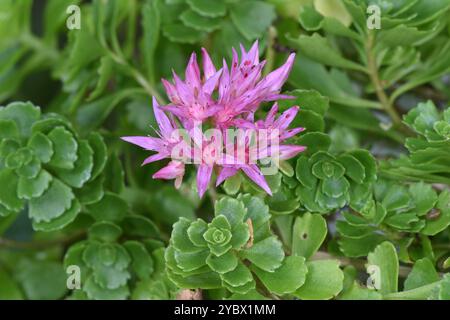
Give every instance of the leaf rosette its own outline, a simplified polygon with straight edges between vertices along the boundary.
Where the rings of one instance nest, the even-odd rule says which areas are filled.
[[[183,218],[174,224],[170,244],[166,251],[166,261],[169,278],[182,288],[196,288],[211,289],[223,287],[234,293],[244,294],[255,288],[256,282],[249,266],[257,268],[264,272],[272,273],[282,265],[284,257],[284,253],[281,242],[271,233],[269,226],[270,215],[267,207],[261,199],[247,195],[241,195],[236,199],[225,197],[217,201],[215,207],[215,216],[209,224],[201,219],[193,221]]]
[[[450,224],[450,193],[446,189],[439,194],[429,185],[422,182],[407,185],[393,181],[380,179],[373,185],[373,192],[365,203],[351,204],[350,209],[342,213],[343,219],[337,222],[336,227],[340,237],[338,241],[341,251],[352,258],[366,255],[384,240],[390,240],[397,244],[405,254],[400,257],[406,262],[410,260],[407,249],[415,246],[413,241],[416,234],[420,233],[424,235],[433,236],[447,229]],[[401,238],[395,236],[399,231],[405,236]]]
[[[174,291],[172,284],[164,275],[164,269],[159,266],[164,266],[164,244],[160,240],[159,232],[154,224],[147,218],[137,215],[129,215],[120,223],[115,223],[108,221],[97,222],[89,228],[87,240],[79,242],[70,247],[65,256],[64,260],[65,266],[74,265],[79,266],[81,270],[81,289],[74,292],[72,298],[77,299],[83,298],[107,300],[114,299],[125,299],[131,296],[159,299],[169,299],[169,291]],[[158,293],[148,291],[152,285],[159,285],[162,290]],[[121,240],[126,238],[131,238],[134,240]],[[139,228],[134,227],[139,224]]]
[[[403,157],[383,163],[381,168],[390,174],[403,178],[411,178],[428,182],[450,183],[450,166],[448,161],[450,150],[450,108],[446,108],[443,112],[439,112],[433,102],[429,101],[425,103],[419,103],[417,107],[409,111],[407,115],[404,117],[404,121],[413,131],[417,133],[417,137],[413,137],[407,138],[405,145],[410,153],[408,157]]]
[[[302,156],[297,160],[296,171],[296,178],[300,183],[296,189],[301,204],[307,211],[321,213],[327,213],[337,209],[342,208],[352,201],[358,201],[366,196],[370,189],[371,184],[376,178],[376,166],[375,159],[366,150],[358,149],[335,156],[325,151],[318,151],[310,157]]]
[[[28,204],[28,213],[33,222],[34,230],[51,231],[60,229],[72,222],[77,216],[83,204],[89,204],[100,200],[103,195],[103,178],[102,173],[107,161],[106,147],[101,136],[96,133],[92,133],[85,139],[81,139],[67,120],[56,114],[41,115],[40,108],[28,102],[15,102],[0,108],[0,181],[2,185],[9,185],[0,192],[0,216],[6,216],[12,213],[22,211]]]

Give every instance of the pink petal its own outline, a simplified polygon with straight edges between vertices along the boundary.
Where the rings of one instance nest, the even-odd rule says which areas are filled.
[[[295,57],[295,53],[291,53],[288,58],[284,65],[273,71],[266,76],[261,82],[262,88],[267,88],[271,91],[279,91],[284,83],[287,79],[293,64]]]
[[[297,154],[306,150],[306,146],[290,145],[282,145],[280,146],[279,147],[279,153],[280,151],[279,158],[281,160],[287,160],[292,158],[296,156]]]
[[[248,60],[250,60],[253,65],[255,65],[259,63],[259,46],[258,40],[256,40],[249,51],[247,56]]]
[[[185,75],[186,83],[191,86],[196,87],[199,89],[201,81],[199,67],[197,62],[197,58],[195,53],[192,53],[187,67],[186,70]]]
[[[219,80],[222,73],[222,69],[220,69],[220,70],[209,77],[204,84],[202,88],[202,89],[206,94],[211,95],[211,94],[217,86],[217,84]]]
[[[240,119],[237,119],[232,122],[234,126],[238,127],[236,128],[247,129],[254,129],[256,128],[254,123],[250,121],[248,121],[244,119],[238,118]]]
[[[238,68],[238,64],[239,60],[238,55],[234,47],[232,49],[232,57],[231,74],[234,75],[235,75]]]
[[[277,114],[278,110],[278,105],[276,102],[272,107],[270,111],[268,113],[265,121],[265,125],[268,126],[272,125],[273,124],[275,119],[275,115]]]
[[[174,129],[172,126],[171,122],[165,113],[161,110],[157,101],[155,97],[153,97],[153,107],[155,118],[160,129],[162,136],[168,138],[171,134]]]
[[[206,111],[205,116],[207,117],[211,117],[215,115],[215,114],[223,109],[223,106],[221,105],[217,105],[211,105]]]
[[[302,127],[298,127],[298,128],[291,129],[284,132],[280,135],[280,139],[283,140],[289,139],[290,138],[305,130],[306,129]]]
[[[297,97],[284,94],[272,94],[265,96],[265,97],[263,101],[268,101],[283,100],[294,99]]]
[[[238,171],[238,169],[233,167],[223,167],[220,172],[218,177],[217,178],[216,182],[216,186],[219,186],[222,182],[231,177],[235,175]]]
[[[153,151],[157,150],[162,146],[162,142],[161,139],[152,137],[136,136],[128,136],[124,137],[120,138],[125,141],[139,146],[147,150],[151,150]]]
[[[171,180],[184,175],[185,170],[184,163],[183,163],[179,161],[170,161],[169,164],[158,171],[152,176],[155,179],[160,179]]]
[[[258,40],[256,40],[253,44],[251,48],[248,53],[245,50],[245,49],[242,44],[240,44],[241,54],[242,54],[241,61],[241,66],[243,65],[247,65],[248,62],[250,65],[254,65],[259,63],[259,57]]]
[[[161,79],[162,83],[165,88],[167,95],[172,102],[176,104],[180,103],[180,99],[179,97],[176,89],[175,86],[168,81],[164,79]]]
[[[222,101],[228,91],[229,87],[229,80],[230,80],[228,67],[226,62],[224,58],[223,60],[223,66],[222,71],[223,69],[221,80],[220,78],[219,87],[219,101]]]
[[[203,164],[199,166],[197,174],[197,187],[200,198],[202,198],[208,187],[209,183],[211,179],[213,167],[211,166],[205,165]]]
[[[165,106],[161,106],[160,109],[166,111],[167,111],[176,116],[179,118],[187,118],[190,116],[185,108],[173,105],[167,105]]]
[[[174,71],[173,72],[173,77],[175,82],[175,86],[181,101],[184,104],[189,104],[193,101],[193,96],[190,90],[190,87],[182,81]]]
[[[247,176],[265,191],[270,195],[272,195],[270,188],[267,183],[259,168],[255,165],[249,165],[247,166],[243,166],[242,169]]]
[[[299,108],[298,106],[294,106],[283,112],[280,116],[274,123],[274,127],[278,128],[280,131],[284,130],[289,127],[290,124],[294,119],[298,112]]]
[[[216,69],[206,49],[204,48],[202,48],[202,56],[203,66],[203,70],[205,77],[206,81],[207,80],[216,73]]]
[[[141,165],[142,166],[146,165],[147,164],[157,161],[167,158],[168,154],[164,152],[160,153],[158,153],[146,158]]]

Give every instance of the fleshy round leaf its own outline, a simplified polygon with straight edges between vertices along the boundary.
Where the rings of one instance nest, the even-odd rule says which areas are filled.
[[[83,290],[87,295],[89,299],[100,300],[125,300],[130,294],[128,286],[126,285],[113,289],[105,289],[95,282],[93,275],[86,280],[84,287],[83,285]]]
[[[321,300],[330,299],[338,295],[341,291],[343,287],[344,274],[339,267],[339,262],[332,260],[319,260],[306,263],[308,271],[304,285],[303,285],[293,294],[303,300]]]
[[[190,240],[188,236],[188,229],[191,223],[188,219],[184,218],[180,218],[178,222],[176,222],[173,226],[171,238],[171,242],[175,249],[184,252],[198,252],[203,249],[194,245]]]
[[[234,249],[239,249],[246,244],[249,240],[250,236],[249,225],[246,223],[242,223],[238,225],[233,229],[232,234],[231,244]]]
[[[199,269],[206,265],[206,260],[209,255],[208,250],[198,252],[190,253],[178,251],[175,251],[174,256],[178,267],[181,268],[185,272],[187,272]]]
[[[78,151],[77,160],[75,161],[73,169],[57,169],[55,170],[62,181],[71,186],[77,188],[81,188],[85,182],[89,180],[91,176],[91,172],[93,167],[93,152],[87,141],[80,141],[78,147]]]
[[[423,182],[410,185],[410,192],[412,196],[412,199],[415,205],[415,209],[414,210],[417,215],[421,216],[426,214],[433,208],[437,201],[438,197],[436,193],[433,189],[431,185],[427,185]]]
[[[48,138],[52,141],[54,153],[49,164],[57,168],[68,169],[74,169],[74,164],[77,159],[77,153],[78,145],[72,133],[63,127],[56,127],[48,134]]]
[[[357,183],[363,183],[363,182],[365,178],[365,169],[361,162],[354,157],[346,154],[339,157],[338,156],[338,161],[344,166],[346,170],[345,174]]]
[[[89,238],[93,240],[104,242],[113,242],[117,241],[122,234],[122,230],[120,227],[113,223],[105,221],[101,221],[94,224],[90,227],[89,232]]]
[[[82,204],[87,205],[95,203],[99,201],[103,198],[104,194],[104,189],[103,185],[104,181],[104,176],[100,176],[95,179],[84,184],[82,188],[75,190],[75,193],[77,197]]]
[[[397,255],[395,247],[393,246],[391,242],[386,241],[378,245],[373,252],[368,255],[368,268],[371,267],[375,270],[376,274],[373,279],[379,279],[379,283],[375,283],[374,286],[379,288],[379,292],[386,294],[390,293],[397,292],[398,288],[398,280],[399,264]]]
[[[232,251],[230,250],[225,254],[218,257],[214,255],[209,255],[207,259],[206,258],[206,262],[211,269],[216,272],[221,273],[225,273],[229,272],[233,270],[237,267],[238,261],[238,259]]]
[[[8,186],[3,188],[1,193],[0,191],[0,204],[7,208],[7,209],[11,211],[16,212],[21,210],[23,206],[23,200],[20,199],[17,194],[18,182],[19,178],[14,172],[13,170],[2,168],[4,169],[0,169],[0,186]]]
[[[235,175],[229,178],[224,182],[223,187],[223,188],[228,195],[235,195],[239,190],[241,186],[242,180],[242,178],[240,174],[235,174]]]
[[[41,162],[35,157],[33,157],[29,162],[16,170],[19,176],[24,177],[31,179],[36,177],[38,175],[41,170]]]
[[[19,128],[22,137],[26,137],[30,136],[32,124],[40,118],[41,112],[39,107],[36,107],[30,103],[20,102],[13,102],[5,107],[0,109],[0,119],[10,120],[14,120],[17,124]]]
[[[302,185],[310,189],[314,187],[316,183],[317,179],[312,173],[312,165],[313,165],[310,161],[309,162],[307,157],[303,156],[302,156],[298,158],[296,166],[296,176]]]
[[[206,231],[208,227],[207,223],[200,219],[197,219],[197,220],[191,223],[187,230],[187,234],[189,238],[193,244],[199,247],[205,247],[207,244],[206,240],[204,239],[203,235]]]
[[[255,267],[251,268],[253,270],[264,285],[273,293],[280,295],[291,293],[295,291],[304,284],[308,270],[305,261],[305,257],[291,256],[285,259],[280,267],[273,272],[268,272]]]
[[[169,24],[164,26],[163,31],[164,35],[169,39],[174,42],[193,44],[199,42],[205,37],[205,33],[179,23],[180,24]]]
[[[405,281],[404,286],[404,290],[411,290],[419,287],[424,286],[439,280],[440,278],[432,262],[428,258],[424,258],[416,261],[411,271]]]
[[[223,215],[226,217],[232,228],[239,223],[244,221],[244,218],[246,214],[246,209],[243,203],[235,199],[229,197],[224,197],[215,203],[215,216]]]
[[[211,18],[203,16],[191,9],[182,13],[180,17],[181,21],[187,26],[201,31],[211,32],[221,27],[220,26],[221,20],[216,18]]]
[[[181,288],[192,289],[196,289],[200,288],[205,289],[216,289],[222,287],[222,282],[218,274],[214,272],[209,272],[193,275],[186,277],[181,276],[174,273],[168,270],[167,274],[170,280],[174,282],[177,286]]]
[[[212,2],[208,0],[187,0],[187,2],[193,10],[200,14],[201,15],[208,17],[215,17],[224,16],[226,12],[226,8],[225,1],[220,0],[213,2]]]
[[[112,193],[106,193],[103,198],[99,201],[93,204],[87,206],[87,211],[98,221],[121,221],[128,212],[128,204],[121,198],[117,195]]]
[[[273,6],[267,3],[259,1],[251,1],[239,2],[231,6],[231,17],[233,22],[242,35],[248,40],[253,40],[261,36],[271,24],[276,16],[275,11]]]
[[[4,139],[19,140],[20,140],[20,135],[17,123],[13,120],[5,119],[0,119],[0,140]]]
[[[270,220],[271,216],[269,212],[269,208],[264,202],[261,198],[255,197],[248,194],[243,195],[239,195],[238,200],[243,201],[244,205],[247,210],[247,213],[244,220],[251,219],[253,228],[256,230],[260,228],[263,225]]]
[[[446,229],[450,224],[450,190],[443,190],[439,196],[437,201],[436,208],[439,212],[439,216],[433,219],[427,220],[424,228],[421,232],[426,235],[434,235]]]
[[[148,238],[152,237],[153,238],[160,238],[160,233],[157,226],[149,219],[141,215],[127,215],[123,220],[121,225],[122,225],[125,234],[131,236]]]
[[[302,256],[308,259],[318,250],[325,239],[327,234],[327,227],[326,220],[321,215],[317,214],[306,213],[302,216],[296,218],[293,229],[292,244],[292,254],[295,255]]]
[[[91,174],[91,179],[95,179],[104,169],[107,161],[107,149],[102,136],[96,132],[90,134],[88,138],[89,144],[93,152],[93,166]]]
[[[241,256],[249,260],[258,267],[266,271],[271,272],[280,267],[284,257],[284,253],[281,242],[275,237],[271,236],[253,245],[251,248],[241,251]]]
[[[222,215],[216,215],[216,216],[209,225],[209,227],[214,227],[216,228],[230,230],[231,228],[230,224],[227,219],[226,216]]]
[[[33,229],[37,231],[43,231],[47,232],[59,230],[70,224],[70,223],[74,221],[78,214],[81,210],[81,206],[78,200],[74,199],[70,208],[67,210],[60,216],[48,222],[43,221],[39,222],[33,221]]]
[[[29,205],[29,216],[36,222],[48,222],[60,216],[71,207],[74,195],[69,187],[57,179],[53,179],[48,189],[38,198],[31,199]]]
[[[0,159],[3,158],[2,161],[11,154],[18,150],[20,148],[20,144],[17,141],[9,139],[5,139],[1,141],[0,146]]]
[[[38,133],[33,134],[28,143],[28,147],[29,147],[34,151],[35,155],[39,158],[42,163],[46,163],[49,162],[52,157],[54,152],[53,150],[53,146],[51,140],[46,136],[40,132],[36,132]]]
[[[234,270],[233,270],[222,275],[221,276],[224,281],[228,284],[233,287],[238,287],[243,285],[253,280],[253,277],[250,271],[243,263],[239,262]]]
[[[152,258],[145,248],[140,242],[136,241],[128,241],[123,244],[126,249],[129,253],[131,257],[132,261],[131,263],[131,267],[136,274],[140,279],[148,279],[154,271],[154,263]]]

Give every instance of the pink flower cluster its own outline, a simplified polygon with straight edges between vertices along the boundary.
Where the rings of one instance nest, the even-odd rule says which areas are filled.
[[[217,171],[216,186],[241,170],[254,182],[271,195],[271,191],[258,165],[259,160],[276,157],[280,160],[286,160],[305,150],[304,146],[281,144],[287,139],[301,132],[303,128],[287,129],[300,109],[296,106],[285,111],[277,118],[278,107],[275,103],[264,120],[254,120],[255,114],[262,102],[291,98],[280,93],[281,87],[287,79],[295,57],[294,52],[290,55],[284,65],[262,78],[262,70],[266,61],[259,62],[258,42],[255,42],[247,53],[241,44],[241,57],[240,61],[234,47],[230,69],[224,59],[222,68],[217,70],[206,50],[202,49],[203,74],[201,74],[195,53],[192,54],[185,72],[185,82],[177,74],[173,73],[173,83],[163,79],[162,81],[171,103],[161,107],[153,97],[153,109],[159,128],[158,137],[135,136],[121,137],[126,141],[156,153],[145,159],[142,165],[167,158],[172,159],[168,164],[153,175],[154,179],[175,179],[175,186],[180,187],[185,171],[186,159],[194,159],[194,163],[198,166],[197,177],[197,187],[200,198],[205,193],[215,170]],[[201,131],[204,125],[213,129],[214,134],[208,135]],[[239,130],[238,138],[230,138],[229,130]]]

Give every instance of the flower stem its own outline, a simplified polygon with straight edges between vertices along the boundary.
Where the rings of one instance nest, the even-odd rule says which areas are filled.
[[[121,56],[109,50],[108,51],[111,57],[116,63],[124,67],[124,68],[129,74],[131,76],[136,80],[150,96],[154,96],[161,104],[166,104],[165,100],[159,93],[147,80],[142,73],[141,74],[138,70],[128,63],[128,61]]]
[[[274,66],[275,52],[274,47],[275,41],[277,34],[276,30],[272,25],[268,30],[268,39],[266,53],[265,57],[266,63],[263,73],[263,75],[266,75],[272,71]]]
[[[403,133],[410,134],[409,129],[404,125],[400,116],[396,110],[393,104],[387,95],[383,87],[379,74],[376,58],[374,54],[374,37],[373,33],[369,33],[366,44],[366,50],[367,66],[369,74],[371,81],[374,86],[377,97],[381,104],[385,112],[389,115],[393,122],[394,126],[401,130]]]

